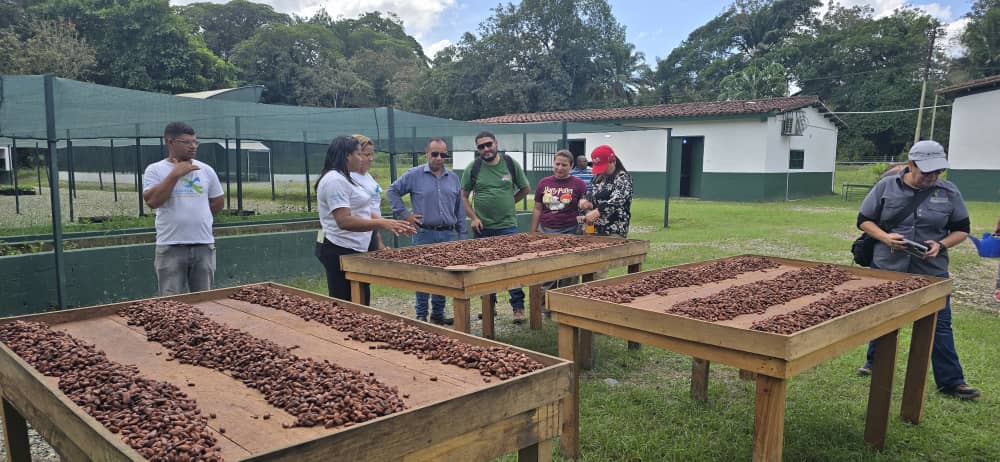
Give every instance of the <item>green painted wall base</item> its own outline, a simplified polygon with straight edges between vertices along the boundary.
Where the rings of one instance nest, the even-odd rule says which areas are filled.
[[[87,306],[155,296],[157,291],[156,277],[153,269],[154,244],[130,245],[65,251],[66,299],[69,306]],[[237,236],[216,238],[217,266],[214,287],[225,287],[255,282],[305,276],[320,277],[324,270],[313,254],[316,230],[266,234]],[[57,305],[54,259],[51,252],[0,257],[0,317],[48,311]]]
[[[702,199],[718,201],[776,201],[832,194],[833,172],[805,172],[801,173],[703,173]]]
[[[154,243],[71,250],[65,251],[66,301],[70,307],[87,306],[153,297],[157,295],[157,283],[153,267]],[[214,287],[219,288],[270,280],[285,280],[297,277],[324,278],[324,269],[314,255],[316,229],[310,230],[220,237],[216,237],[217,263]],[[0,317],[37,313],[56,308],[57,296],[53,254],[49,252],[0,257]],[[400,237],[394,245],[391,233],[382,237],[387,245],[402,247],[411,245],[409,237]],[[530,225],[531,213],[518,212],[518,229],[526,232]]]
[[[965,200],[974,201],[1000,202],[1000,170],[966,170],[950,169],[947,174],[947,179],[955,184],[961,192]]]

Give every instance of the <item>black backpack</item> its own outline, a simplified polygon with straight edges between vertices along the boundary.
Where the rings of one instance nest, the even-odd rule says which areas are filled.
[[[516,184],[516,172],[517,170],[513,159],[505,154],[501,153],[499,154],[505,162],[508,172],[511,176],[512,183],[512,187],[515,191],[519,189]],[[473,191],[478,178],[478,176],[483,164],[482,158],[477,156],[477,157],[474,161],[470,171],[470,178],[471,182],[470,187]]]

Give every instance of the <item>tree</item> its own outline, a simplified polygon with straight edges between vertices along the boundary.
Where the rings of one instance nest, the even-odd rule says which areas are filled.
[[[272,24],[262,27],[252,37],[238,45],[231,57],[240,70],[240,80],[265,86],[262,103],[296,104],[300,95],[304,94],[296,88],[304,82],[320,82],[318,75],[306,76],[307,69],[328,70],[334,66],[346,65],[342,52],[342,44],[329,28],[321,24],[310,22],[298,22],[292,25]],[[317,97],[313,102],[326,100],[323,97]],[[330,88],[330,84],[323,84],[324,88]]]
[[[517,5],[497,6],[491,17],[480,24],[478,37],[467,32],[456,46],[438,54],[432,66],[419,81],[406,101],[420,111],[446,117],[469,119],[518,112],[529,112],[629,104],[638,91],[637,79],[642,75],[642,57],[625,40],[625,30],[615,19],[606,0],[526,0]]]
[[[95,47],[97,63],[94,79],[97,83],[133,89],[170,92],[196,91],[229,86],[233,83],[234,70],[210,51],[202,40],[181,17],[174,14],[166,0],[64,0],[56,2],[43,2],[29,8],[29,12],[50,19],[60,18],[74,23],[83,38]]]
[[[177,12],[196,28],[203,38],[208,48],[220,57],[229,62],[237,45],[248,39],[260,28],[269,24],[289,24],[293,21],[288,15],[276,12],[271,6],[243,0],[232,0],[225,4],[205,3],[195,3],[185,6],[177,7]]]
[[[820,0],[738,0],[721,14],[693,32],[663,60],[658,61],[656,73],[657,93],[661,102],[709,101],[717,99],[717,90],[726,76],[738,73],[755,59],[781,62],[780,51],[792,40],[798,36],[800,28],[814,18],[813,8],[820,6]]]
[[[1000,0],[977,0],[972,6],[966,17],[970,20],[961,38],[961,43],[966,47],[966,55],[958,60],[957,65],[967,73],[969,79],[984,77],[1000,73]]]
[[[87,78],[93,70],[96,60],[95,50],[79,37],[73,24],[65,22],[38,19],[29,21],[26,28],[25,37],[19,37],[13,28],[0,31],[0,49],[5,50],[4,56],[0,58],[0,74],[40,74],[51,73],[61,77],[82,80]]]
[[[724,77],[721,82],[721,89],[718,100],[740,100],[788,96],[788,80],[786,68],[777,62],[766,63],[756,60],[737,73]]]
[[[926,67],[930,65],[931,87],[942,80],[946,59],[940,48],[941,40],[937,41],[928,64],[929,32],[940,29],[940,23],[924,13],[911,9],[901,9],[888,16],[876,19],[871,7],[833,7],[824,17],[812,22],[804,33],[783,51],[789,62],[796,63],[790,68],[803,94],[817,95],[837,111],[870,111],[913,108],[919,106],[922,77]],[[850,128],[840,131],[838,154],[842,159],[873,155],[895,155],[903,151],[912,142],[915,125],[915,112],[843,115]]]

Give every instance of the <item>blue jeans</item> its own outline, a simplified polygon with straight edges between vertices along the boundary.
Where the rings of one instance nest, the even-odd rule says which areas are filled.
[[[931,360],[934,378],[938,390],[948,390],[954,387],[965,383],[963,370],[955,346],[951,321],[950,296],[946,300],[946,306],[938,312],[934,335]],[[873,359],[875,342],[871,341],[868,347],[865,367],[871,368]],[[945,278],[949,277],[948,272],[936,276]],[[876,265],[872,264],[872,269],[877,269]]]
[[[484,228],[481,233],[474,233],[474,238],[481,238],[517,234],[519,231],[517,227],[508,227],[510,228],[494,229],[488,229]],[[524,311],[524,306],[525,294],[521,288],[515,288],[508,291],[510,298],[510,303],[514,311]]]
[[[431,315],[435,317],[444,317],[445,297],[441,295],[432,295],[422,292],[416,292],[415,310],[417,319],[426,320],[428,315],[428,298],[431,302]],[[415,245],[421,245],[453,241],[461,239],[459,233],[455,231],[441,231],[419,228],[417,232],[413,237],[411,242]]]

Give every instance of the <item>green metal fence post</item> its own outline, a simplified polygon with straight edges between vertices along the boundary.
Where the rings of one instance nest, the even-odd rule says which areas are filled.
[[[15,206],[15,210],[16,214],[20,214],[20,202],[19,198],[20,194],[18,181],[17,162],[17,151],[16,138],[11,137],[12,146],[11,147],[11,151],[12,183],[14,188]]]
[[[63,243],[58,176],[57,145],[55,119],[54,96],[54,77],[51,73],[44,76],[44,89],[49,167],[49,180],[52,220],[53,244],[56,277],[57,295],[57,303],[60,308],[66,308],[65,275],[65,267],[63,251]]]
[[[230,154],[229,139],[227,136],[225,139],[225,151],[224,155],[225,159],[226,188],[226,206],[227,210],[231,210],[231,182],[230,159]]]
[[[74,199],[76,195],[75,180],[75,170],[72,141],[69,137],[69,130],[67,130],[67,151],[68,177],[68,183],[70,194],[68,194],[69,202],[69,217],[71,224],[75,219],[75,214]]]
[[[113,137],[110,141],[111,164],[113,185],[114,201],[118,202],[117,180],[116,173],[116,168],[114,146],[114,140]]]
[[[243,205],[242,171],[241,162],[241,144],[240,121],[240,116],[235,116],[235,132],[236,154],[236,162],[237,204],[237,215],[242,217]]]
[[[561,135],[562,135],[560,143],[561,143],[559,149],[568,149],[568,124],[565,120],[561,124]]]
[[[309,168],[308,155],[308,139],[307,132],[303,130],[303,154],[304,158],[305,178],[305,187],[307,206],[307,212],[311,212],[311,203],[310,180]]]
[[[667,147],[665,155],[666,157],[665,185],[664,204],[663,227],[668,229],[669,206],[671,190],[671,173],[670,169],[671,161],[672,132],[672,128],[667,128]]]
[[[522,169],[527,170],[527,133],[523,131],[522,136]],[[522,209],[527,211],[527,200],[528,196],[534,196],[530,193],[523,198]],[[535,167],[533,164],[533,170]]]
[[[135,168],[134,183],[138,198],[139,212],[140,217],[145,216],[144,211],[144,200],[142,195],[141,174],[142,165],[141,152],[141,128],[139,123],[135,125],[136,130],[135,147]]]

